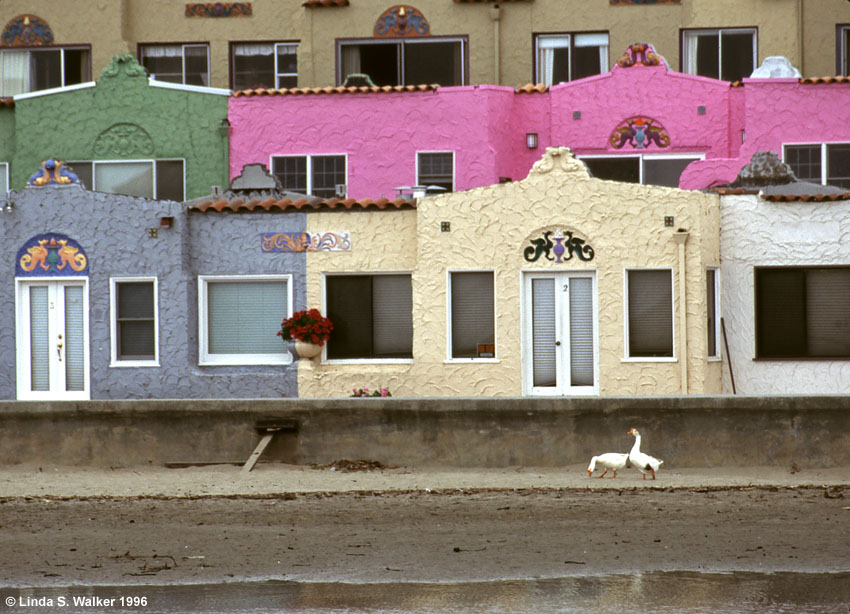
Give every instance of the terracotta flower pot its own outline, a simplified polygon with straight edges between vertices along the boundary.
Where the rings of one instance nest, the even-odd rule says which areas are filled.
[[[322,346],[309,342],[299,340],[295,340],[295,350],[299,357],[310,359],[314,358],[320,355],[322,350]]]

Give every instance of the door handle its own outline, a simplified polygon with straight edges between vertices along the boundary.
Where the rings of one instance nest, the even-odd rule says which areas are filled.
[[[62,350],[63,344],[61,340],[62,339],[62,335],[60,333],[59,337],[59,341],[57,345],[58,360],[61,362],[62,360]]]
[[[560,341],[556,341],[555,344],[556,346],[560,346],[561,344],[561,342]]]

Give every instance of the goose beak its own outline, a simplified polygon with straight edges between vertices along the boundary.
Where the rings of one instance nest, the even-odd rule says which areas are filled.
[[[587,472],[589,477],[592,477],[592,471],[588,469]]]

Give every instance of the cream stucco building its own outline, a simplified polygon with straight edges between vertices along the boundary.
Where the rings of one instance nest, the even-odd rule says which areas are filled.
[[[307,253],[307,306],[320,306],[335,323],[336,330],[319,359],[300,361],[298,372],[299,397],[348,396],[354,387],[388,388],[393,395],[629,395],[721,392],[719,333],[719,195],[593,179],[567,148],[549,148],[524,180],[417,200],[416,209],[361,211],[318,211],[307,215],[307,233],[349,233],[350,250]]]

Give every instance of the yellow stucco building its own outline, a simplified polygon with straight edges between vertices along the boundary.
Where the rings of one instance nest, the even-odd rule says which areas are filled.
[[[307,306],[320,308],[334,321],[335,331],[320,358],[300,361],[298,372],[299,397],[349,396],[354,388],[388,388],[394,396],[634,395],[720,392],[719,269],[719,197],[712,194],[594,179],[567,148],[549,148],[524,180],[417,200],[416,209],[357,211],[323,210],[307,214],[307,233],[348,232],[350,250],[307,253]]]

